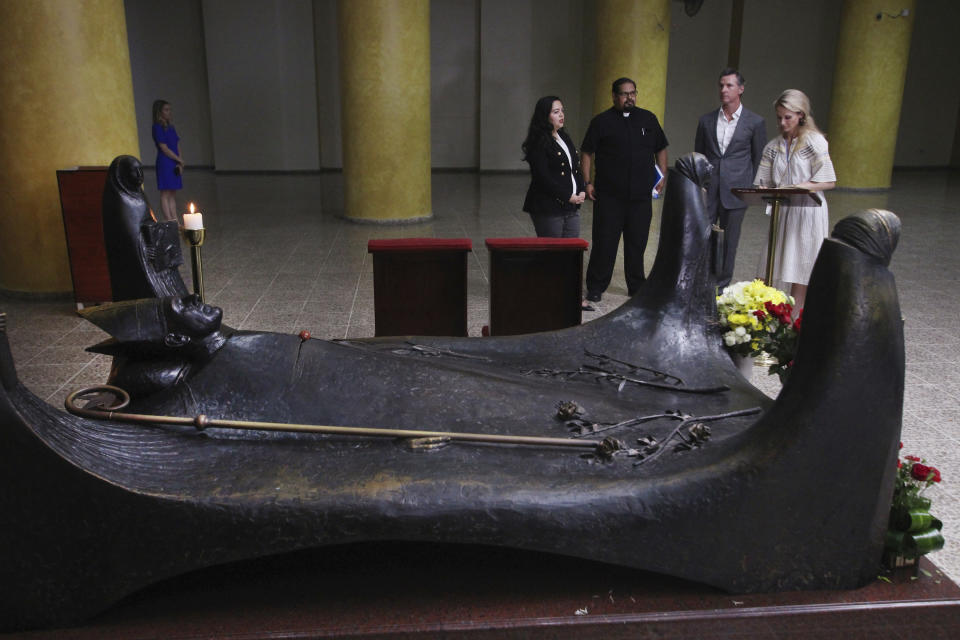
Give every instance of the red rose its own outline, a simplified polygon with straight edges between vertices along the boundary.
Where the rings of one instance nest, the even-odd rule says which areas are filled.
[[[753,315],[759,319],[764,319],[766,315],[764,311],[760,310],[753,310]]]
[[[897,464],[897,468],[900,469],[902,467],[902,463],[898,458]]]
[[[920,462],[923,460],[922,459],[916,456],[911,455],[907,455],[906,457],[905,455],[905,459],[915,462]]]
[[[903,444],[901,441],[899,444],[899,448],[901,449],[903,448]]]
[[[773,304],[772,302],[768,301],[764,303],[765,310],[771,315],[777,318],[778,321],[788,326],[792,324],[792,320],[791,316],[792,310],[792,306],[786,303]]]
[[[911,472],[911,476],[915,479],[921,481],[939,482],[939,471],[932,467],[919,463],[913,465]]]
[[[774,312],[780,322],[789,326],[792,322],[791,313],[792,313],[792,309],[791,305],[785,303],[781,303],[774,306]]]

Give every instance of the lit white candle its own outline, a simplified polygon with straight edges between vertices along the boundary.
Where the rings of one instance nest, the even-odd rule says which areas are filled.
[[[198,211],[195,212],[195,207],[192,201],[189,205],[190,213],[184,213],[184,228],[188,230],[199,230],[204,228],[203,226],[202,213]]]

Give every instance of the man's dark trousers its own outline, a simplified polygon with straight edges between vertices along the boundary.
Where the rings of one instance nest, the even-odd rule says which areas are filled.
[[[592,228],[592,244],[586,276],[587,299],[598,300],[610,284],[613,274],[621,233],[624,241],[624,268],[629,296],[634,295],[645,280],[643,260],[652,217],[652,200],[629,200],[608,196],[599,196],[594,205]]]
[[[742,223],[746,212],[746,207],[734,209],[727,209],[717,202],[717,222],[724,231],[724,257],[721,271],[717,275],[717,286],[720,290],[729,285],[732,279],[735,264],[736,254],[740,236]]]

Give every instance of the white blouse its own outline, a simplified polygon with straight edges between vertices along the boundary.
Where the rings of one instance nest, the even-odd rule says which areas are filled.
[[[576,195],[576,181],[574,175],[574,166],[571,154],[567,146],[561,137],[558,135],[553,138],[565,152],[568,159],[568,165],[570,168],[569,172],[572,184],[571,196]]]
[[[775,286],[789,292],[789,284],[807,284],[821,245],[829,232],[829,222],[827,201],[823,193],[818,193],[823,203],[819,206],[784,206],[781,210],[781,219],[775,244],[774,273]],[[836,175],[828,151],[828,143],[823,135],[815,132],[810,132],[790,143],[779,136],[766,144],[754,183],[763,187],[784,187],[806,182],[836,182]],[[766,251],[763,252],[760,265],[766,263]],[[762,273],[762,267],[758,265],[758,272]]]
[[[828,152],[828,143],[822,134],[815,132],[808,132],[807,134],[790,142],[779,136],[769,142],[764,149],[760,165],[754,183],[762,187],[781,187],[806,182],[836,182],[836,177],[833,165]]]

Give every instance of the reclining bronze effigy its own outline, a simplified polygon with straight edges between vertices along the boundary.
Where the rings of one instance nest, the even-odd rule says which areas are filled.
[[[660,572],[739,592],[858,587],[876,576],[889,508],[901,421],[904,367],[902,325],[893,277],[887,268],[899,234],[899,220],[888,211],[864,211],[840,222],[821,250],[811,282],[794,372],[774,402],[740,376],[721,344],[709,263],[710,226],[699,187],[711,168],[700,155],[678,160],[668,183],[657,258],[645,287],[619,309],[591,323],[560,331],[496,338],[411,337],[326,341],[293,335],[239,331],[221,325],[219,311],[185,295],[132,301],[85,312],[114,338],[92,349],[114,355],[113,383],[129,392],[129,405],[114,409],[72,399],[76,411],[119,421],[78,417],[52,409],[18,383],[5,336],[0,336],[0,477],[9,490],[0,494],[1,629],[69,623],[91,614],[143,586],[199,567],[337,543],[386,540],[473,543],[546,551]],[[276,423],[403,430],[402,437],[382,438],[380,433],[276,429]],[[487,442],[455,434],[525,436],[524,442]],[[824,470],[824,451],[843,463]],[[125,414],[180,417],[137,418]]]

